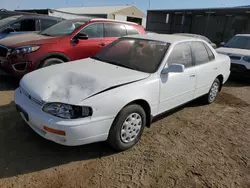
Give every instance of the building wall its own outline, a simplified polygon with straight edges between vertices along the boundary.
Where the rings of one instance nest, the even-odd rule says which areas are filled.
[[[127,21],[127,16],[125,15],[115,14],[114,18],[115,17],[114,19],[117,20],[123,21]]]
[[[169,13],[169,18],[166,24],[166,16],[169,12],[163,12],[149,11],[147,16],[147,20],[146,29],[149,31],[161,33],[166,33],[170,34],[175,33],[191,33],[198,34],[206,36],[211,40],[216,43],[220,43],[220,42],[229,40],[233,36],[238,33],[250,33],[250,18],[245,13],[243,14],[232,15],[226,14],[219,14],[221,15],[212,14],[208,15],[207,13],[199,14],[191,14],[187,12],[184,16],[183,13]]]
[[[146,16],[143,12],[134,6],[133,6],[126,8],[119,11],[113,13],[113,14],[124,15],[131,17],[141,18],[145,18]]]

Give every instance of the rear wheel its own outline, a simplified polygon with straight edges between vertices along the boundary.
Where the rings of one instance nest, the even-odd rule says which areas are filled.
[[[64,63],[64,61],[60,59],[56,58],[51,58],[44,60],[40,66],[40,68],[42,68],[54,65]]]
[[[215,100],[220,90],[221,84],[220,80],[217,78],[216,78],[211,87],[208,94],[206,94],[203,98],[204,103],[209,104],[213,103]]]
[[[115,119],[109,133],[108,142],[111,147],[118,151],[123,151],[132,148],[140,139],[146,124],[146,115],[144,109],[140,106],[135,104],[124,107]]]

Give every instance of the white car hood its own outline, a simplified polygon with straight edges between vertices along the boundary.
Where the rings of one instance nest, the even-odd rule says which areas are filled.
[[[27,93],[34,98],[41,101],[46,102],[58,102],[70,104],[77,104],[87,98],[91,97],[91,96],[108,89],[140,80],[147,78],[150,74],[137,71],[117,66],[92,59],[89,58],[84,60],[80,60],[63,64],[57,65],[52,66],[35,71],[28,74],[23,77],[20,83],[20,87]]]
[[[230,55],[234,54],[237,55],[237,54],[240,55],[244,55],[242,56],[249,55],[250,55],[250,50],[241,49],[233,48],[229,48],[221,47],[223,48],[219,48],[215,50],[219,53]]]

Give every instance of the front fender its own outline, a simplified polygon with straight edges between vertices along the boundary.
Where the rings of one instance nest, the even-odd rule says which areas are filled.
[[[153,78],[150,76],[149,78],[117,88],[99,94],[83,101],[79,105],[92,107],[93,111],[92,119],[106,119],[115,118],[122,108],[133,101],[140,100],[144,100],[150,105],[151,115],[156,115],[158,111],[159,91],[159,78]]]

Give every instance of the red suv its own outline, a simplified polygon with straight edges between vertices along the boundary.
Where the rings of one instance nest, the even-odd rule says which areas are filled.
[[[27,73],[37,69],[55,64],[86,58],[93,56],[106,46],[121,36],[137,34],[145,34],[145,31],[143,27],[134,23],[117,21],[104,19],[75,19],[73,20],[65,20],[37,34],[27,34],[10,37],[0,40],[0,69],[16,76],[21,77]]]

